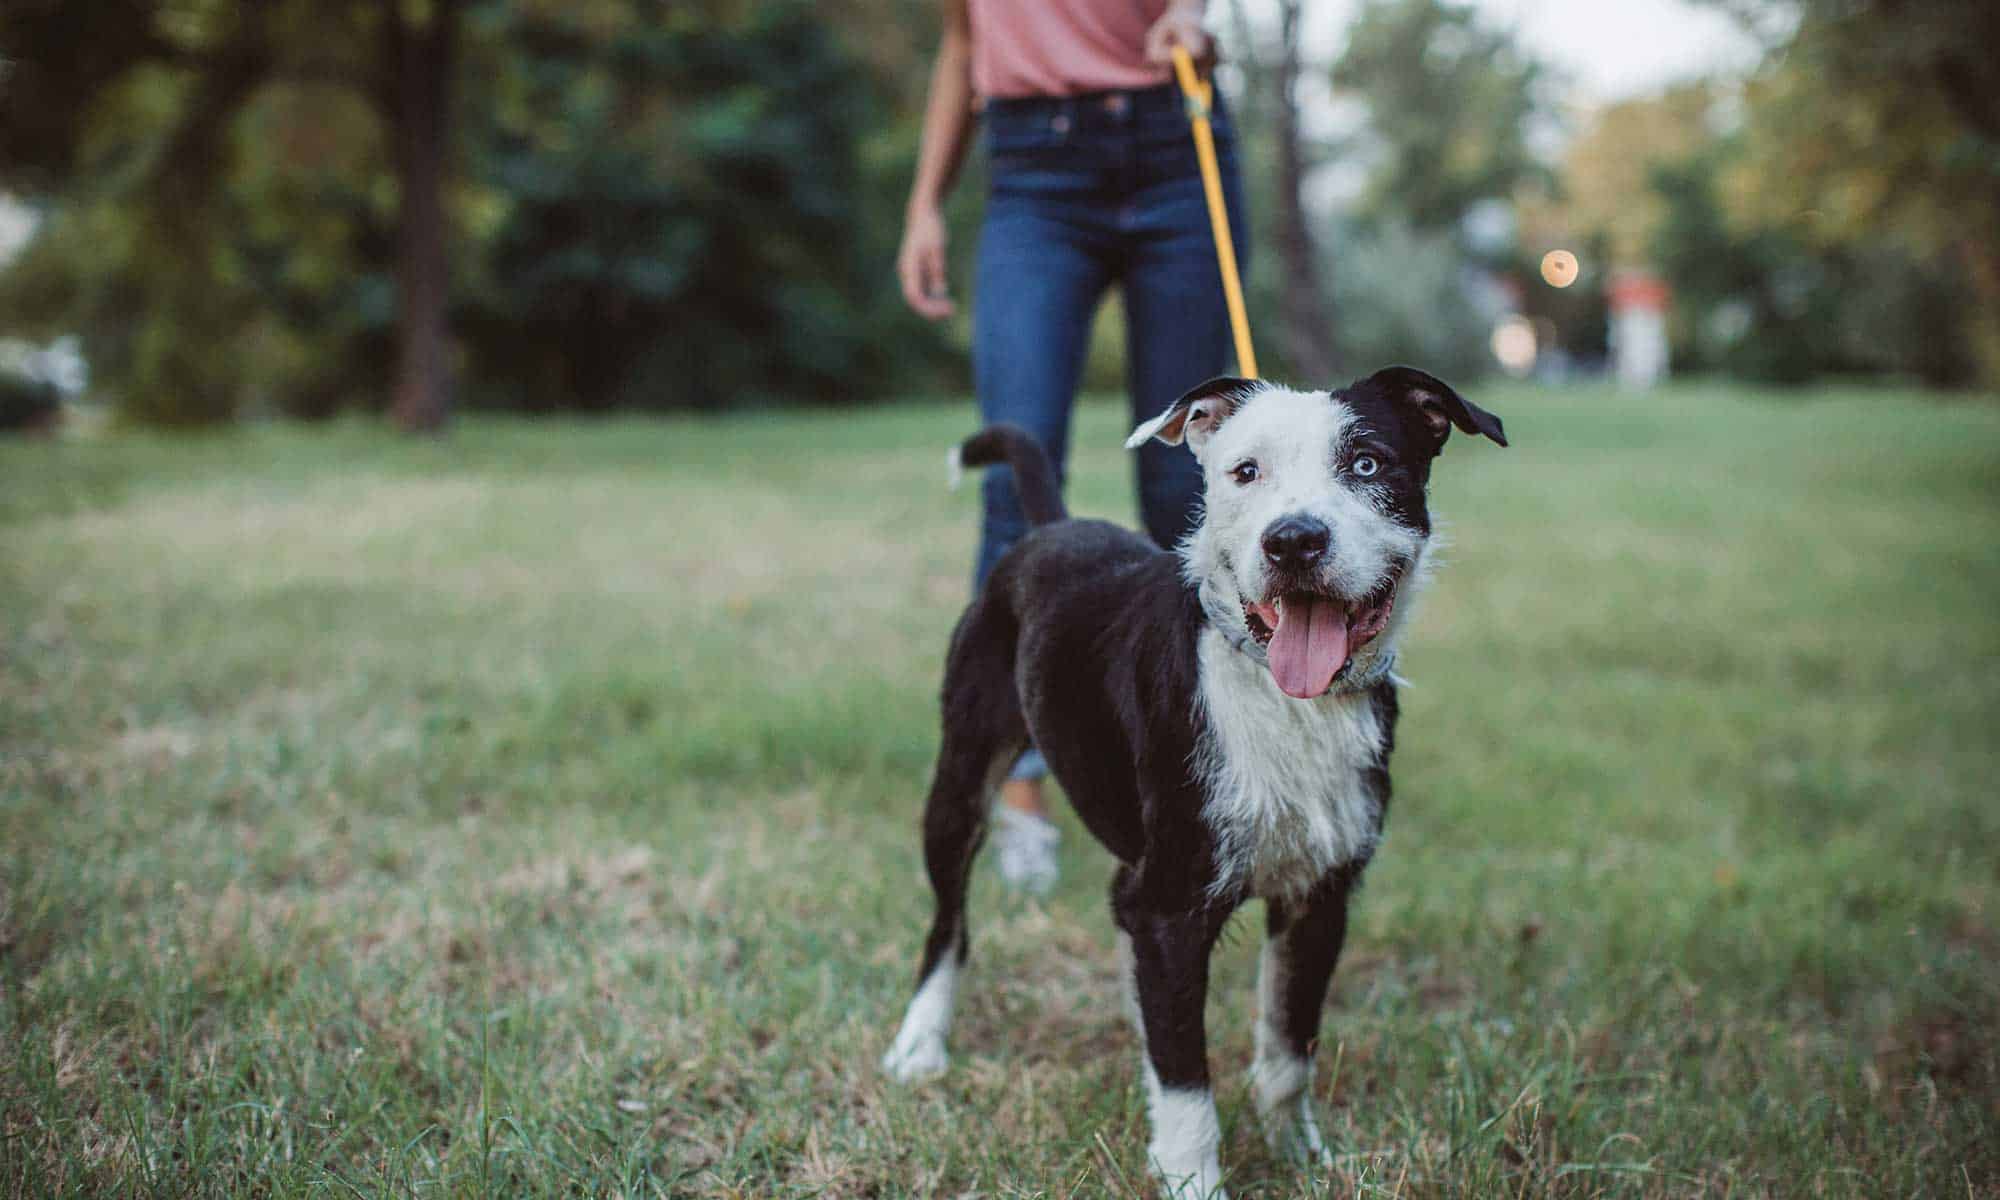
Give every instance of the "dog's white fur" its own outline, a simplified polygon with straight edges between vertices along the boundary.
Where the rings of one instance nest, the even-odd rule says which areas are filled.
[[[1267,939],[1260,956],[1257,995],[1257,1018],[1254,1055],[1250,1071],[1252,1094],[1268,1146],[1278,1157],[1313,1166],[1325,1165],[1330,1158],[1312,1110],[1310,1090],[1312,1060],[1292,1054],[1274,1019],[1287,983],[1287,968],[1279,941]]]
[[[898,1082],[913,1083],[941,1076],[949,1066],[946,1043],[956,998],[960,965],[956,953],[947,953],[920,986],[908,1007],[895,1039],[881,1061],[883,1071]]]
[[[1378,823],[1377,803],[1365,786],[1362,771],[1381,756],[1383,730],[1368,695],[1335,691],[1310,702],[1290,698],[1277,689],[1267,669],[1210,627],[1198,643],[1200,698],[1208,720],[1195,764],[1206,780],[1205,818],[1216,835],[1218,874],[1212,886],[1219,894],[1246,880],[1255,895],[1284,899],[1303,895],[1339,866],[1373,853]]]
[[[1148,1151],[1149,1166],[1162,1183],[1163,1194],[1178,1200],[1227,1200],[1219,1161],[1220,1129],[1212,1091],[1204,1088],[1162,1088],[1150,1063],[1145,1068],[1151,1136]]]

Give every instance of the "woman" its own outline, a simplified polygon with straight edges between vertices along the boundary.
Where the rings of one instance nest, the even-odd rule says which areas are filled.
[[[897,265],[903,296],[916,313],[938,320],[954,313],[946,281],[946,230],[940,209],[960,165],[978,107],[983,112],[990,184],[975,272],[973,350],[975,384],[983,422],[1012,421],[1035,435],[1064,470],[1071,408],[1095,310],[1107,286],[1123,288],[1132,425],[1151,417],[1196,383],[1224,371],[1230,333],[1207,210],[1182,98],[1172,79],[1171,47],[1182,45],[1200,63],[1214,58],[1200,0],[945,0],[945,27],[929,90],[918,166]],[[1003,785],[995,830],[1002,874],[1011,885],[1043,893],[1055,883],[1057,834],[1042,800],[1040,755],[1030,750]],[[1191,455],[1151,441],[1137,453],[1140,509],[1147,532],[1163,546],[1173,546],[1191,526],[1202,480]],[[985,475],[983,524],[974,585],[1027,527],[1006,470]],[[1244,246],[1232,130],[1218,103],[1214,126],[1234,238]]]

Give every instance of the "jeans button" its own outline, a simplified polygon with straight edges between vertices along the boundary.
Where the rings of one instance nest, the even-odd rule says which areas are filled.
[[[1105,98],[1103,105],[1106,111],[1113,115],[1122,115],[1127,111],[1129,104],[1128,98],[1122,93],[1113,93]]]
[[[1058,134],[1065,134],[1070,131],[1071,121],[1067,114],[1057,114],[1051,120],[1051,129]]]

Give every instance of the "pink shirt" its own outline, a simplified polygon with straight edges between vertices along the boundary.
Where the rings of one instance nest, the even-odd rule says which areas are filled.
[[[1169,0],[968,0],[974,89],[985,98],[1064,96],[1096,91],[1146,88],[1170,81],[1171,67],[1147,63],[1144,56],[1145,34],[1166,10]]]

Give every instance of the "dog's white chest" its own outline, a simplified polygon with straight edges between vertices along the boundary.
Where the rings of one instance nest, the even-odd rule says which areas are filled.
[[[1208,788],[1204,814],[1217,839],[1220,888],[1245,880],[1256,895],[1284,897],[1304,894],[1335,868],[1371,853],[1379,834],[1380,814],[1365,773],[1380,761],[1384,730],[1367,696],[1330,696],[1314,701],[1298,701],[1280,693],[1264,667],[1229,646],[1219,633],[1208,629],[1199,644],[1201,695],[1207,730],[1196,762]]]

